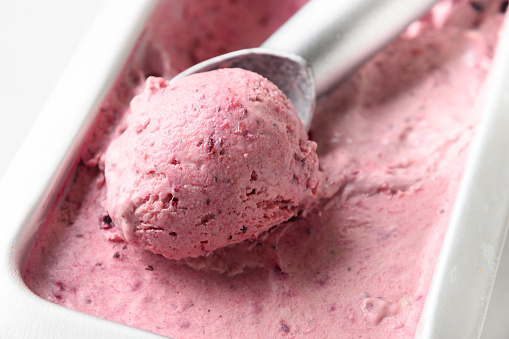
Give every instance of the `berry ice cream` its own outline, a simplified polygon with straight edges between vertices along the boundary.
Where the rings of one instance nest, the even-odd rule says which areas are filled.
[[[316,143],[308,140],[307,133],[290,102],[276,86],[258,74],[240,69],[224,69],[187,76],[171,85],[162,78],[149,78],[142,93],[133,99],[126,132],[112,142],[105,155],[105,173],[107,189],[107,211],[126,241],[173,259],[205,255],[213,250],[248,239],[256,239],[262,232],[291,218],[307,207],[317,192],[319,176]]]
[[[352,76],[318,103],[308,141],[302,128],[272,136],[290,150],[303,141],[301,153],[280,154],[275,141],[261,166],[257,153],[234,148],[226,136],[241,139],[245,149],[256,135],[265,136],[273,121],[282,129],[292,116],[264,115],[263,125],[257,126],[254,104],[261,105],[252,94],[238,96],[238,103],[226,110],[226,91],[205,98],[217,111],[233,113],[226,119],[229,129],[222,129],[218,115],[192,133],[186,132],[187,125],[203,121],[198,115],[183,115],[174,121],[157,121],[159,113],[137,110],[157,103],[170,88],[162,79],[147,78],[154,75],[169,79],[192,64],[226,52],[260,45],[269,34],[303,3],[298,1],[163,0],[149,23],[141,43],[100,108],[100,114],[64,191],[45,220],[25,266],[24,279],[30,289],[46,300],[85,313],[176,338],[413,338],[416,330],[451,213],[469,147],[481,117],[484,88],[508,2],[444,0]],[[201,256],[172,260],[142,248],[155,249],[158,231],[165,246],[186,233],[176,228],[172,214],[194,203],[201,203],[190,219],[191,229],[202,228],[224,233],[217,239],[210,234],[189,233],[191,255]],[[240,208],[242,199],[252,205],[261,191],[274,222],[296,216],[259,234],[256,228],[267,209],[252,210],[253,222],[218,226],[219,210]],[[166,124],[173,124],[169,134],[180,133],[173,141],[161,133],[150,153],[145,134],[151,131],[163,132]],[[301,201],[311,198],[315,202],[314,209],[299,215]],[[314,198],[316,165],[314,141],[322,175]],[[284,98],[264,92],[262,98],[273,97],[272,106],[286,107]],[[219,191],[214,194],[204,190],[208,180],[214,181],[217,174]],[[275,187],[262,186],[263,166],[278,173],[266,173],[264,179]],[[187,153],[177,149],[178,140],[186,140]],[[157,217],[172,219],[171,223],[157,224]],[[120,149],[120,141],[130,147],[132,154]],[[128,205],[129,225],[121,218]],[[258,91],[234,86],[240,93]],[[290,192],[281,200],[274,192]],[[106,159],[106,184],[101,160]],[[183,191],[188,183],[199,189]],[[133,113],[128,102],[139,93],[133,104]],[[158,152],[164,149],[175,150],[172,154]],[[187,169],[182,172],[171,172],[181,166]],[[192,103],[201,103],[199,93]],[[232,205],[217,199],[224,196]],[[221,76],[213,81],[225,84]],[[161,147],[165,141],[173,147]]]

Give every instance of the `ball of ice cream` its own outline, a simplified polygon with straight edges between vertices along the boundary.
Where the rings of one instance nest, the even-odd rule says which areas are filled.
[[[148,77],[143,93],[133,99],[125,132],[112,142],[104,156],[107,191],[107,210],[123,238],[128,242],[173,259],[204,255],[216,249],[251,238],[255,238],[268,229],[289,219],[308,207],[315,196],[320,177],[315,142],[309,140],[306,131],[289,100],[273,83],[255,73],[239,69],[224,69],[187,76],[170,85],[162,78]]]

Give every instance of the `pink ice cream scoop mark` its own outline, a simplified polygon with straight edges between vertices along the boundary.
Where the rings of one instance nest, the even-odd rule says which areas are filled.
[[[107,210],[120,235],[129,243],[173,259],[205,255],[219,248],[249,239],[254,239],[267,230],[309,209],[316,199],[318,184],[324,176],[319,170],[315,143],[309,140],[305,128],[288,99],[276,86],[258,74],[240,69],[223,69],[215,71],[195,74],[181,79],[170,87],[164,79],[149,77],[144,91],[133,99],[126,129],[117,139],[113,140],[104,156],[107,194]]]

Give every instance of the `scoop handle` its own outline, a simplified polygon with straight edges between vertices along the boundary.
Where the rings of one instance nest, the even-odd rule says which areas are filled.
[[[317,96],[324,94],[335,85],[361,65],[377,51],[403,31],[411,22],[425,13],[438,0],[356,0],[352,1],[338,0],[311,0],[268,39],[263,43],[261,47],[289,52],[302,57],[308,62],[314,74]]]

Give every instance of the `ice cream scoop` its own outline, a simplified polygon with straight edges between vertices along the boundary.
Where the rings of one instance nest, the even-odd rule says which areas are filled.
[[[258,48],[240,50],[209,59],[194,66],[177,75],[172,81],[193,73],[208,71],[220,68],[241,68],[261,74],[279,87],[291,101],[304,125],[309,128],[313,113],[316,98],[326,93],[371,56],[395,37],[413,21],[425,13],[438,0],[361,0],[357,1],[313,0],[308,3]]]
[[[104,156],[107,191],[107,209],[121,236],[130,243],[172,259],[205,255],[214,250],[249,239],[255,239],[269,229],[309,210],[317,197],[317,187],[324,175],[318,170],[317,144],[310,140],[291,103],[275,85],[257,73],[237,68],[228,68],[193,74],[170,84],[164,78],[148,77],[144,91],[133,99],[126,129],[121,136],[112,141]]]

